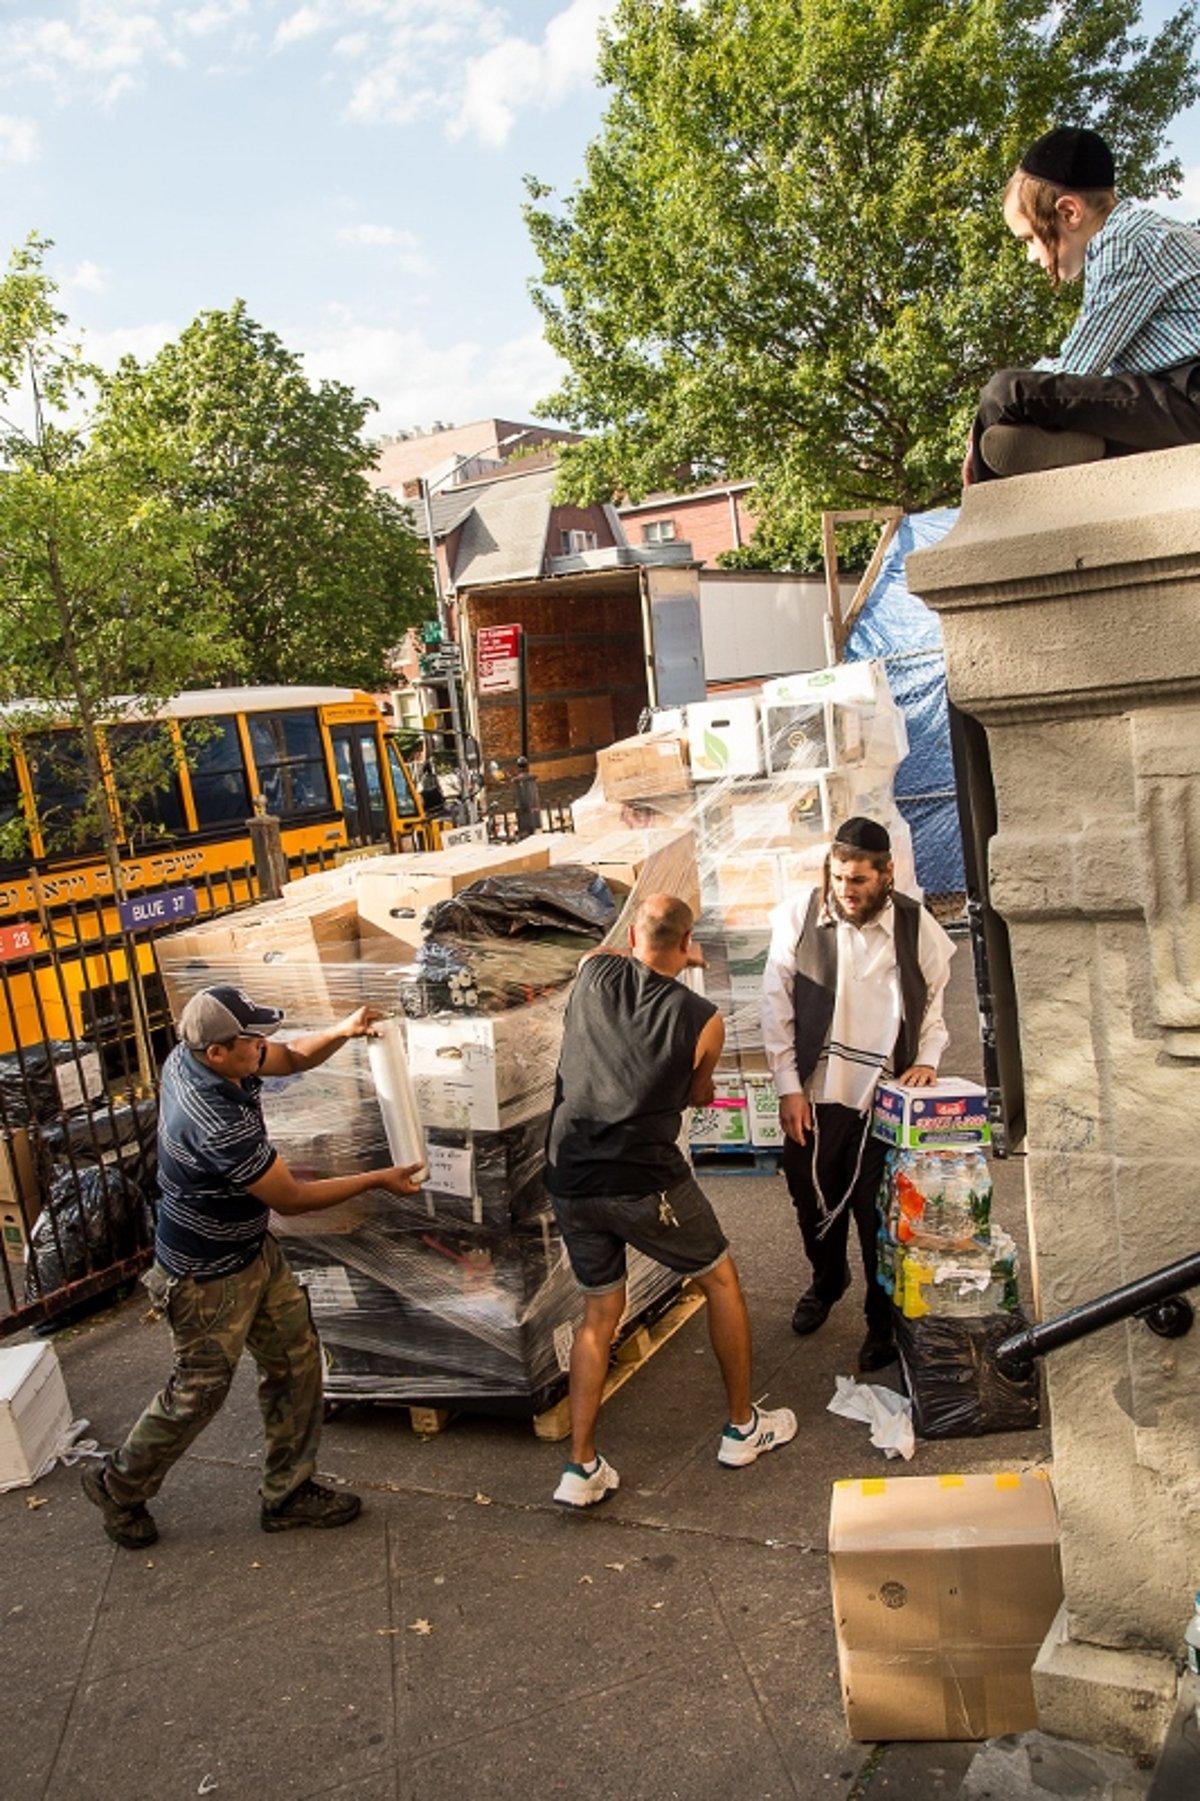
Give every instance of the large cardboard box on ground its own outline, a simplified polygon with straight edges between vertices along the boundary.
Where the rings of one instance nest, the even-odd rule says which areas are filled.
[[[684,738],[670,734],[652,734],[621,740],[597,752],[598,773],[605,798],[611,802],[689,793],[692,785],[689,770],[687,744]]]
[[[1030,1671],[1062,1598],[1056,1514],[1050,1482],[1043,1472],[846,1480],[834,1484],[829,1531],[829,1559],[843,1698],[849,1732],[855,1740],[971,1740],[1031,1730],[1038,1724]]]
[[[71,1410],[59,1362],[53,1347],[44,1343],[30,1343],[0,1349],[0,1489],[31,1484],[60,1445],[71,1422]]]
[[[423,919],[428,908],[455,895],[484,877],[527,873],[548,867],[550,856],[541,833],[536,845],[529,840],[509,846],[465,845],[434,853],[419,853],[382,860],[379,864],[363,866],[357,873],[358,911],[364,938],[372,932],[386,934],[418,948],[424,942]]]

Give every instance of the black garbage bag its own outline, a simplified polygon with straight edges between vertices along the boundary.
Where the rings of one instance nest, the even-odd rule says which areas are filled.
[[[74,1063],[78,1050],[71,1041],[49,1040],[0,1056],[0,1099],[6,1124],[13,1129],[55,1117],[63,1110],[54,1066]]]
[[[895,1314],[895,1335],[906,1385],[913,1401],[913,1425],[917,1436],[929,1439],[984,1435],[990,1433],[1034,1429],[1039,1425],[1039,1383],[1036,1368],[1029,1376],[1018,1378],[1004,1374],[995,1365],[995,1350],[1002,1341],[1027,1327],[1027,1321],[1018,1310],[978,1318],[926,1317],[911,1319]]]
[[[73,1169],[59,1165],[31,1234],[26,1275],[26,1300],[33,1300],[131,1256],[152,1243],[154,1228],[153,1219],[143,1186],[133,1171],[112,1165],[80,1164]]]
[[[86,1159],[118,1146],[137,1144],[152,1163],[154,1158],[157,1118],[157,1101],[148,1097],[132,1102],[102,1102],[90,1107],[78,1107],[45,1125],[41,1133],[42,1148],[53,1158],[63,1159],[67,1150]]]
[[[482,878],[453,897],[431,907],[425,915],[424,928],[427,938],[455,937],[534,938],[546,932],[571,932],[599,943],[615,921],[618,908],[607,881],[582,865],[565,864],[547,870]]]

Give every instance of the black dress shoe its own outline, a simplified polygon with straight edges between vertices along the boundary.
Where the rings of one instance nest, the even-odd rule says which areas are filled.
[[[857,1362],[859,1370],[863,1372],[872,1372],[880,1370],[897,1361],[898,1353],[894,1339],[889,1335],[885,1336],[868,1333],[859,1351]]]
[[[794,1332],[802,1336],[809,1335],[824,1325],[833,1304],[822,1299],[812,1289],[800,1297],[793,1313],[791,1324]]]

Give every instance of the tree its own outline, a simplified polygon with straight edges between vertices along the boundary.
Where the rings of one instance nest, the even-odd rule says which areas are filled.
[[[361,432],[373,404],[337,382],[308,383],[299,357],[248,317],[242,301],[228,310],[204,313],[144,367],[127,357],[107,385],[95,426],[98,441],[142,460],[148,489],[209,521],[192,591],[198,595],[212,585],[230,598],[229,630],[237,650],[229,671],[259,682],[330,682],[377,687],[387,681],[387,654],[410,624],[433,614],[433,590],[428,558],[403,506],[365,480],[375,453]],[[158,460],[164,447],[176,454],[171,474],[164,476]]]
[[[0,703],[10,724],[44,729],[51,723],[78,729],[78,736],[63,738],[67,757],[82,758],[86,776],[84,805],[68,817],[46,822],[53,848],[66,849],[97,835],[104,845],[116,893],[122,894],[116,836],[97,734],[99,724],[142,718],[188,682],[214,673],[230,656],[219,593],[197,607],[192,592],[206,525],[145,488],[142,467],[88,435],[82,412],[100,377],[65,338],[66,319],[55,307],[56,286],[41,268],[48,241],[32,237],[13,256],[0,286],[0,602]],[[121,799],[131,809],[163,783],[169,749],[164,741],[155,749],[148,746],[114,772]],[[156,453],[160,482],[172,475],[169,449],[160,446]]]
[[[1194,6],[1186,4],[1149,44],[1137,34],[1138,0],[795,0],[621,0],[601,48],[600,77],[613,95],[580,184],[562,203],[533,179],[525,215],[542,271],[534,290],[548,337],[570,372],[539,410],[595,435],[562,453],[562,492],[577,501],[677,485],[680,469],[752,479],[771,542],[804,550],[820,508],[887,504],[916,509],[957,497],[962,451],[977,392],[995,368],[1028,361],[1054,347],[1074,304],[1031,278],[1000,217],[1002,186],[1025,145],[1052,123],[1091,123],[1112,143],[1126,194],[1143,197],[1176,191],[1181,170],[1162,145],[1170,120],[1197,95]]]
[[[40,821],[51,848],[74,848],[99,838],[117,899],[125,894],[113,800],[126,813],[163,785],[173,750],[166,734],[144,740],[105,777],[100,726],[142,717],[188,682],[213,671],[229,656],[218,594],[197,603],[191,592],[205,527],[144,486],[143,471],[124,454],[89,437],[79,415],[99,376],[64,337],[66,319],[55,307],[55,286],[41,266],[48,242],[32,236],[13,256],[0,285],[0,629],[0,701],[7,724],[41,732],[38,756],[59,769],[79,804]],[[143,1011],[135,1010],[142,1078],[150,1081],[150,1059]],[[5,848],[12,855],[22,850],[23,823],[12,821]],[[163,487],[173,475],[168,448],[154,452]],[[130,963],[135,994],[140,979]]]

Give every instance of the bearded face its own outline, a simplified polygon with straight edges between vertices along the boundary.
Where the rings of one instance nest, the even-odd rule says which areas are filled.
[[[883,869],[877,869],[870,858],[847,858],[831,855],[829,862],[828,897],[831,909],[837,917],[861,927],[877,916],[890,898],[893,885],[893,866],[890,860]]]

